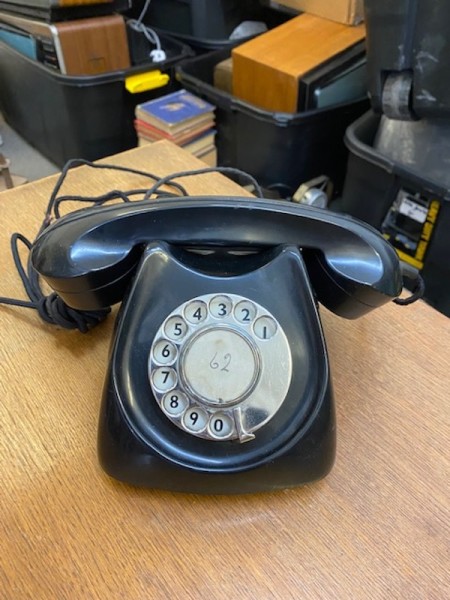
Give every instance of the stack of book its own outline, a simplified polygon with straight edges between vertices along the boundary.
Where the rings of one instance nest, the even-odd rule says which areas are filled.
[[[138,139],[138,146],[160,140],[168,140],[182,147],[204,161],[209,165],[215,166],[217,161],[215,142],[214,117],[214,106],[185,90],[181,90],[162,97],[137,105],[135,112],[135,127]]]

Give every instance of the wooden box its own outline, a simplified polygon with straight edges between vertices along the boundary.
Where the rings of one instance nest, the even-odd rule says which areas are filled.
[[[276,0],[277,4],[289,7],[299,11],[313,14],[345,24],[359,24],[363,19],[364,8],[363,5],[363,0]]]
[[[236,97],[256,106],[270,111],[295,113],[299,104],[299,86],[302,76],[310,73],[365,38],[365,29],[363,25],[352,27],[341,24],[309,14],[302,14],[281,25],[233,49],[233,92]]]

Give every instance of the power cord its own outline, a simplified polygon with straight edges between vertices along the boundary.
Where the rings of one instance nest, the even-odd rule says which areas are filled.
[[[138,19],[128,19],[126,22],[129,27],[135,31],[144,35],[151,45],[152,44],[157,47],[150,51],[149,55],[154,63],[166,61],[167,56],[165,51],[163,50],[159,36],[154,30],[143,23],[143,19],[149,8],[151,0],[146,0],[146,1]]]

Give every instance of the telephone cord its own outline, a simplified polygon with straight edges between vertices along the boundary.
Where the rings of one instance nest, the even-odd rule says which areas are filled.
[[[422,277],[419,272],[412,271],[402,263],[402,269],[403,285],[405,286],[407,280],[411,281],[412,285],[412,290],[410,295],[404,298],[396,298],[392,301],[396,304],[402,306],[406,306],[411,304],[424,297],[425,289],[425,283]]]

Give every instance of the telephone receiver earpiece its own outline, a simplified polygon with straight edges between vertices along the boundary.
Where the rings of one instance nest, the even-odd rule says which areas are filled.
[[[85,310],[102,308],[121,301],[146,245],[151,241],[162,240],[172,245],[185,247],[259,249],[281,245],[294,245],[301,249],[311,282],[320,303],[340,315],[349,318],[358,317],[398,296],[403,286],[399,260],[394,250],[375,229],[353,218],[316,208],[279,201],[230,197],[187,197],[90,208],[72,213],[56,222],[42,233],[34,244],[31,257],[34,268],[70,307]]]

